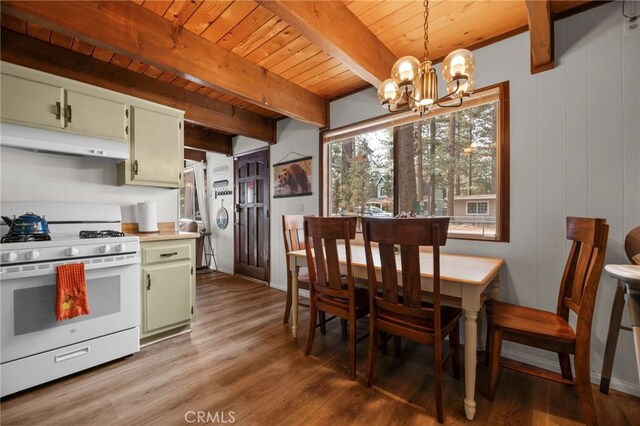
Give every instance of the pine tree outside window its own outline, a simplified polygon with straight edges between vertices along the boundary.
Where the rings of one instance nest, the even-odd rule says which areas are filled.
[[[460,108],[439,108],[421,117],[414,114],[398,113],[338,129],[328,131],[323,134],[325,161],[324,174],[326,191],[323,200],[324,214],[328,216],[365,215],[390,217],[405,211],[428,217],[449,216],[451,220],[449,232],[451,238],[476,239],[496,241],[508,241],[509,170],[508,117],[508,82],[475,91],[473,97]]]

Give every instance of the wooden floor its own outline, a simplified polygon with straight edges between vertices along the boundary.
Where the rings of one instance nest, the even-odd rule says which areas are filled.
[[[305,357],[303,351],[306,335],[306,326],[297,341],[291,338],[289,327],[282,324],[285,293],[245,282],[238,291],[219,274],[198,275],[197,298],[197,319],[192,332],[145,348],[135,355],[5,398],[0,405],[1,425],[144,425],[165,425],[197,423],[199,411],[203,423],[234,423],[242,425],[286,425],[291,424],[320,425],[381,425],[436,424],[430,348],[403,342],[402,362],[395,358],[391,346],[388,354],[380,355],[373,388],[363,387],[363,368],[366,360],[367,340],[358,345],[358,377],[354,383],[347,379],[348,350],[338,322],[330,323],[326,336],[317,335],[312,356]],[[445,424],[467,424],[564,425],[581,424],[576,390],[570,387],[503,370],[494,403],[485,399],[487,370],[481,365],[478,372],[477,413],[475,422],[467,422],[463,408],[464,382],[453,380],[448,369],[444,378]],[[640,419],[640,399],[613,391],[607,396],[600,394],[593,386],[600,425],[633,425]],[[301,309],[301,324],[307,324],[307,309]],[[359,333],[366,333],[367,325],[365,320],[359,324]]]

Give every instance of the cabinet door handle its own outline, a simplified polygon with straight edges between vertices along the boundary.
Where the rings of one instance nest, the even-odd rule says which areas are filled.
[[[61,116],[61,104],[60,102],[56,102],[55,104],[56,108],[55,116],[57,120],[60,120]]]
[[[178,252],[173,252],[169,253],[164,253],[160,254],[160,257],[170,257],[176,255],[178,255]]]
[[[128,135],[129,133],[129,128],[128,124],[125,128],[125,134]]]
[[[150,274],[147,274],[147,290],[150,290],[151,288],[151,278]]]
[[[133,173],[134,175],[138,175],[138,160],[135,160],[133,164]]]
[[[66,108],[66,117],[67,123],[71,123],[72,121],[72,109],[71,105],[67,105]]]

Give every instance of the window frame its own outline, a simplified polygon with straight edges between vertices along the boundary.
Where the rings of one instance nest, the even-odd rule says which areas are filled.
[[[475,104],[483,104],[482,99],[486,97],[497,98],[498,108],[496,120],[497,154],[496,213],[496,232],[495,237],[491,237],[460,233],[449,233],[448,238],[464,240],[499,242],[510,242],[510,107],[509,80],[475,90],[472,96],[458,108],[434,108],[421,117],[413,112],[394,112],[334,129],[326,129],[320,132],[320,151],[322,179],[319,204],[322,215],[329,211],[329,186],[330,158],[328,148],[331,143],[346,139],[351,135],[359,134],[372,131],[379,128],[394,128],[394,140],[398,126],[434,116],[446,114],[471,107]],[[394,143],[393,151],[394,165],[393,185],[394,197],[394,214],[397,214],[399,189],[396,170],[399,159],[399,145]]]

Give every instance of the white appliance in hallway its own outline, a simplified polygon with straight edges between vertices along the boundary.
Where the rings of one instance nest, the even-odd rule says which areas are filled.
[[[15,217],[31,212],[44,217],[48,223],[50,240],[43,234],[7,236],[0,245],[0,302],[1,364],[0,368],[1,396],[6,395],[110,361],[139,351],[140,295],[140,247],[138,237],[121,234],[120,206],[96,204],[37,202],[15,202],[0,205],[2,216]],[[67,263],[84,263],[90,314],[56,322],[56,267]],[[2,223],[1,233],[4,237],[10,227]]]

